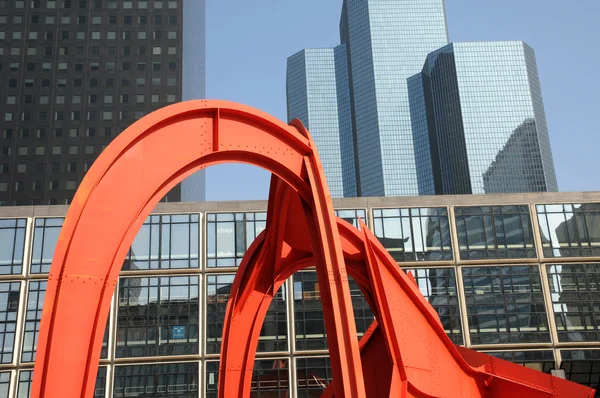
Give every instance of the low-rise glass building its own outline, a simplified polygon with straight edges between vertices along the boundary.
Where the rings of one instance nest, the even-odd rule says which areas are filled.
[[[364,220],[403,269],[412,273],[422,293],[435,308],[450,339],[459,344],[545,372],[551,372],[596,388],[600,379],[600,193],[541,193],[474,196],[379,197],[333,200],[337,215],[356,225],[359,217]],[[143,225],[124,262],[105,333],[95,392],[95,397],[217,397],[220,343],[226,306],[235,273],[248,246],[266,226],[266,201],[237,202],[161,203]],[[42,308],[50,264],[67,206],[27,207],[0,208],[0,398],[29,397]],[[252,382],[253,397],[317,397],[331,380],[319,285],[315,272],[307,269],[292,276],[278,291],[267,314],[259,340]],[[374,319],[356,283],[349,281],[359,337]]]

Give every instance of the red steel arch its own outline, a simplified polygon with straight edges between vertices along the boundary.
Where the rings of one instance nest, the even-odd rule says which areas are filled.
[[[361,232],[335,217],[321,165],[313,141],[302,125],[296,121],[289,126],[268,115],[249,107],[228,102],[203,100],[185,102],[161,109],[139,120],[115,139],[100,156],[87,174],[75,196],[60,234],[51,269],[44,307],[34,372],[32,397],[92,397],[105,324],[121,265],[138,230],[150,212],[169,189],[194,172],[211,164],[235,161],[261,166],[273,173],[266,228],[249,249],[236,275],[229,302],[224,326],[219,381],[219,397],[249,397],[251,372],[260,330],[271,299],[284,280],[298,270],[315,265],[320,286],[334,381],[323,395],[339,397],[431,397],[456,396],[491,397],[518,396],[547,397],[556,396],[585,397],[593,395],[593,390],[471,351],[455,347],[446,336],[435,311],[423,298],[409,276],[404,273],[364,225]],[[348,273],[358,282],[377,319],[358,345],[347,279]]]

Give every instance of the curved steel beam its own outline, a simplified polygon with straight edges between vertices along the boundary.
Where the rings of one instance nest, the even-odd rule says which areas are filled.
[[[105,323],[121,266],[134,237],[153,207],[170,188],[202,167],[226,161],[239,161],[263,167],[287,182],[300,197],[307,212],[317,214],[327,210],[328,193],[314,147],[307,133],[291,127],[264,113],[249,107],[229,102],[200,100],[185,102],[160,109],[139,120],[116,138],[99,157],[83,180],[75,196],[60,234],[51,268],[40,330],[31,397],[79,397],[92,396]],[[332,314],[340,303],[350,303],[349,290],[333,286],[332,295],[323,299],[332,319],[328,324],[332,345],[344,357],[334,365],[333,373],[349,383],[339,388],[339,395],[354,397],[364,396],[358,343],[345,328],[354,321],[350,313]],[[335,244],[335,224],[329,217],[314,217],[316,228],[329,239],[312,243],[328,247],[313,248],[328,266],[327,275],[345,273],[344,264],[340,261],[339,244]]]

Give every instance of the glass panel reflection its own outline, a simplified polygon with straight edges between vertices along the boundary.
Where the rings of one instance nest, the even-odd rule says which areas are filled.
[[[19,371],[17,391],[17,398],[28,398],[30,397],[33,375],[33,370],[22,370]]]
[[[343,219],[347,222],[351,224],[356,228],[359,229],[359,224],[358,220],[361,219],[363,223],[367,223],[366,215],[366,211],[363,209],[345,209],[341,210],[335,210],[335,215]]]
[[[197,398],[199,389],[199,366],[198,362],[188,362],[186,363],[169,363],[123,366],[116,366],[115,370],[113,394],[114,397],[165,397],[188,398]]]
[[[547,273],[556,325],[560,342],[600,341],[600,264],[564,264],[562,265],[547,265]]]
[[[455,207],[455,213],[461,260],[512,258],[535,258],[536,254],[528,205],[516,205],[514,206]]]
[[[227,303],[235,275],[231,274],[225,274],[223,275],[207,275],[207,311],[206,350],[207,354],[216,354],[220,353],[223,326]],[[262,352],[287,351],[288,347],[287,328],[285,283],[277,292],[268,309],[260,334],[257,351]]]
[[[543,249],[544,257],[579,257],[600,256],[600,203],[586,203],[578,204],[536,205]]]
[[[117,328],[116,357],[124,357],[199,354],[198,336],[199,326],[199,276],[173,276],[165,277],[121,278],[119,285],[119,305],[117,317]]]
[[[60,230],[63,224],[64,218],[39,218],[35,220],[35,224],[33,240],[33,248],[31,266],[31,273],[37,274],[42,273],[48,273],[49,271]]]
[[[5,364],[12,363],[13,359],[17,317],[20,299],[20,282],[4,282],[0,284],[0,363]]]
[[[454,268],[421,268],[417,269],[406,269],[405,272],[411,272],[417,283],[420,291],[428,302],[433,306],[439,316],[445,331],[455,344],[463,344],[459,302],[457,292],[455,272]]]
[[[319,284],[315,270],[295,273],[293,279],[293,284],[295,327],[296,334],[295,338],[296,350],[310,350],[327,349],[327,344]],[[374,319],[371,310],[358,285],[350,276],[348,279],[354,312],[357,332],[359,338],[363,335]]]
[[[0,398],[8,398],[9,396],[11,377],[11,373],[12,372],[9,371],[5,372],[0,372]]]
[[[296,358],[296,365],[297,389],[297,398],[315,398],[320,397],[333,378],[331,371],[330,360],[326,357],[311,357],[307,358]]]
[[[137,235],[123,265],[123,270],[173,269],[190,268],[197,268],[199,264],[199,214],[183,214],[181,215],[152,215],[147,218]]]
[[[475,267],[463,268],[462,270],[470,334],[472,344],[536,343],[545,342],[550,342],[550,336],[544,302],[538,266]]]
[[[435,261],[452,259],[451,238],[447,212],[446,208],[404,208],[400,209],[374,209],[374,232],[382,244],[397,262],[412,261]]]
[[[21,356],[21,362],[31,362],[35,361],[35,353],[37,346],[37,342],[45,294],[47,285],[47,281],[30,281],[29,286],[25,319],[25,326],[23,340],[23,346]]]
[[[289,375],[289,358],[284,357],[272,359],[257,359],[254,363],[251,385],[250,396],[254,398],[262,398],[279,397],[284,398],[290,396]],[[205,364],[206,369],[205,398],[218,398],[219,361],[207,361]]]
[[[594,388],[598,391],[600,388],[600,350],[562,350],[560,351],[562,359],[561,366],[565,371],[566,380],[568,380]]]
[[[258,213],[227,213],[207,214],[207,267],[211,268],[218,267],[234,267],[240,264],[246,251],[254,240],[266,227],[266,212],[260,212]]]
[[[105,366],[99,366],[98,370],[95,387],[94,392],[94,397],[105,397],[106,385],[107,371],[107,367]]]
[[[26,219],[0,219],[0,275],[19,274],[22,272],[25,241]]]

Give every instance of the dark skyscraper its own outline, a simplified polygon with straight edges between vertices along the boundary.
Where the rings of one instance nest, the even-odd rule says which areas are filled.
[[[204,1],[176,0],[133,1],[99,0],[35,0],[0,2],[0,91],[2,95],[0,106],[0,205],[62,204],[70,202],[81,180],[95,159],[115,137],[142,116],[166,105],[186,99],[204,98]],[[196,81],[196,90],[183,98],[183,65],[187,57],[198,75],[193,80],[187,72],[187,79]],[[198,47],[188,56],[184,50],[184,31],[194,36]],[[184,8],[200,16],[188,27],[184,27]],[[167,202],[181,199],[181,187],[177,186],[166,197]],[[204,200],[202,193],[194,199]]]

